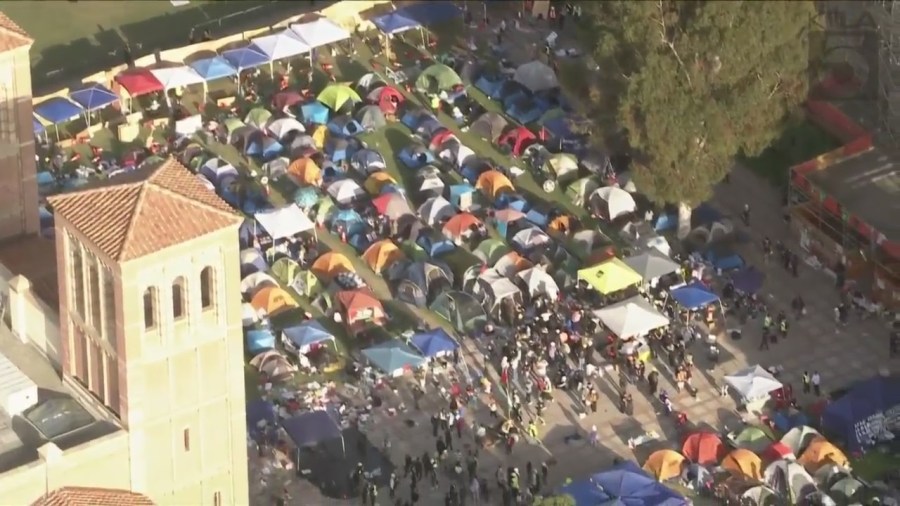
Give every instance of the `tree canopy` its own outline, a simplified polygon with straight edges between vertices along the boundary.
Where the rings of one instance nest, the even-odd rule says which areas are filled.
[[[634,178],[638,188],[656,201],[696,204],[709,197],[712,187],[730,171],[736,154],[756,155],[766,148],[794,118],[809,89],[809,30],[817,12],[811,0],[791,2],[754,2],[618,1],[585,3],[582,36],[603,76],[602,96],[613,109],[616,122],[625,132],[631,153]],[[600,93],[581,93],[596,106]],[[595,118],[602,115],[599,107],[587,107]]]

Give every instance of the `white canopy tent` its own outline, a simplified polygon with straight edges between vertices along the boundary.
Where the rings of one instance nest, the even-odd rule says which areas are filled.
[[[259,224],[274,240],[292,237],[303,232],[311,230],[315,230],[315,226],[305,213],[295,204],[293,204],[282,208],[255,213],[254,218]]]
[[[258,37],[251,40],[253,46],[269,58],[270,72],[274,74],[274,61],[292,57],[301,54],[310,52],[311,48],[305,43],[296,37],[294,33],[289,28],[275,34]]]
[[[346,204],[351,202],[356,199],[365,195],[365,191],[354,181],[350,179],[337,180],[329,186],[327,190],[329,194],[333,197],[338,204]]]
[[[351,38],[351,34],[347,31],[326,18],[320,18],[310,22],[291,25],[289,29],[295,37],[305,44],[310,48],[317,48]],[[312,51],[310,51],[310,61],[312,62]]]
[[[150,72],[163,86],[164,90],[169,90],[198,84],[202,84],[204,88],[204,97],[206,93],[206,81],[202,76],[189,66],[179,66],[166,68],[151,69]],[[165,95],[167,103],[170,103],[167,92]]]
[[[551,275],[541,268],[534,267],[522,271],[517,274],[518,278],[522,280],[527,287],[529,294],[533,296],[541,294],[545,294],[554,300],[558,297],[559,291],[558,285]]]
[[[760,401],[765,402],[769,397],[770,393],[783,387],[783,384],[779,381],[768,371],[759,365],[755,365],[724,377],[725,382],[730,386],[749,404],[755,404]]]
[[[645,282],[679,271],[679,265],[656,249],[628,257],[622,260],[624,263],[636,272],[641,275]]]
[[[589,200],[599,199],[606,203],[608,211],[608,220],[614,220],[620,216],[636,211],[636,204],[631,194],[620,188],[613,186],[608,186],[596,189]]]
[[[624,301],[593,311],[593,315],[597,318],[618,337],[625,339],[643,335],[655,329],[666,326],[670,323],[669,319],[658,311],[653,305],[640,296],[636,296]]]

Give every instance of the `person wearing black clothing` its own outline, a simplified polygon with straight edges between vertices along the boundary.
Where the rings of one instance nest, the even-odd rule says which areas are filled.
[[[449,427],[445,430],[443,441],[447,449],[452,451],[454,448],[453,449],[453,444],[452,433]]]
[[[409,476],[413,470],[413,461],[412,457],[408,454],[405,456],[404,465],[404,477],[409,477]]]

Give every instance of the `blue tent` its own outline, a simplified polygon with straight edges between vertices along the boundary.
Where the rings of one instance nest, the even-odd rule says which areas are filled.
[[[822,423],[824,430],[840,435],[851,452],[860,451],[871,445],[872,440],[878,438],[883,427],[885,413],[900,406],[900,375],[890,377],[877,377],[858,383],[845,395],[827,406],[822,415]]]
[[[228,60],[221,56],[216,56],[211,58],[200,59],[190,64],[191,68],[207,81],[211,81],[217,79],[238,75],[238,70],[231,65]]]
[[[335,337],[322,326],[321,324],[314,320],[310,320],[304,322],[299,325],[287,328],[282,331],[284,337],[288,340],[295,346],[302,351],[313,345],[328,341],[334,341]]]
[[[715,268],[722,271],[730,271],[742,268],[745,264],[744,260],[737,252],[729,250],[726,248],[711,248],[703,255],[708,262],[712,263]]]
[[[327,127],[330,133],[336,136],[343,137],[353,137],[365,132],[360,123],[348,115],[342,115],[333,118],[327,123]]]
[[[462,199],[467,195],[474,193],[476,190],[472,185],[464,183],[459,184],[451,185],[449,190],[450,194],[450,201],[455,207],[459,208],[461,204]]]
[[[256,399],[246,403],[247,431],[254,440],[259,440],[264,434],[259,426],[261,422],[265,421],[267,427],[275,427],[277,420],[276,413],[273,404],[263,399]]]
[[[546,112],[535,102],[527,98],[516,100],[504,108],[506,114],[521,124],[528,124],[536,122]]]
[[[694,282],[671,290],[669,295],[680,305],[689,310],[694,310],[703,308],[719,300],[718,296],[701,283]]]
[[[436,232],[432,234],[422,234],[417,238],[416,243],[419,246],[432,258],[437,257],[441,255],[452,251],[456,248],[456,244],[448,238],[439,233]]]
[[[354,153],[350,161],[350,166],[366,175],[376,172],[385,170],[386,164],[384,157],[379,153],[371,149],[360,149]]]
[[[238,70],[242,70],[252,68],[269,63],[270,61],[269,57],[257,49],[248,46],[240,48],[224,51],[221,56],[234,68]]]
[[[475,88],[482,92],[488,97],[494,100],[498,99],[501,90],[506,79],[502,76],[493,76],[485,74],[479,77],[474,84]]]
[[[252,354],[256,354],[263,351],[274,348],[276,339],[274,334],[270,331],[266,329],[254,329],[246,332],[245,337],[247,350]]]
[[[301,105],[301,114],[304,121],[309,124],[316,124],[327,125],[330,113],[330,109],[323,104],[317,101],[314,101]]]
[[[406,17],[414,20],[423,25],[430,25],[450,21],[461,15],[460,9],[452,3],[448,1],[435,1],[410,5],[395,12],[400,12]]]
[[[297,447],[309,447],[333,439],[342,439],[341,429],[336,420],[326,411],[312,411],[297,415],[282,422],[282,427]]]
[[[373,366],[385,373],[391,375],[398,375],[407,369],[413,369],[421,367],[425,362],[425,358],[417,354],[413,348],[406,344],[396,340],[390,340],[363,350],[360,352]]]
[[[427,111],[421,108],[419,109],[409,109],[401,118],[401,123],[410,130],[415,132],[421,123],[429,119],[437,119],[434,115]]]
[[[282,144],[270,137],[263,137],[263,138],[250,141],[245,148],[245,155],[253,157],[258,157],[264,160],[271,160],[278,157],[284,149]]]
[[[412,29],[422,27],[419,22],[411,18],[401,9],[371,19],[372,23],[383,33],[388,34],[397,34]]]
[[[530,222],[539,227],[544,228],[547,226],[549,218],[546,213],[542,212],[535,208],[531,208],[533,209],[528,210],[525,216],[525,219]]]
[[[413,170],[417,170],[426,166],[427,165],[434,163],[435,159],[433,154],[422,146],[417,144],[413,144],[403,148],[398,155],[398,159],[405,168]]]
[[[51,171],[40,171],[36,173],[36,179],[39,186],[53,185],[57,183],[56,179]]]
[[[33,117],[33,131],[35,135],[41,135],[46,132],[44,127],[37,118]]]
[[[336,229],[341,226],[346,232],[348,236],[351,236],[364,233],[366,225],[359,213],[352,209],[345,209],[337,211],[332,217],[330,225],[332,229]]]
[[[79,117],[84,111],[80,106],[62,97],[55,97],[35,106],[34,107],[34,113],[45,120],[53,124],[59,124]]]
[[[747,267],[731,275],[731,282],[735,289],[747,294],[753,294],[759,291],[763,285],[765,274],[752,267]]]
[[[318,201],[320,197],[318,192],[315,187],[309,186],[300,188],[294,193],[293,199],[295,204],[304,209],[308,209],[314,206]]]
[[[86,88],[71,92],[69,98],[86,110],[91,111],[103,108],[118,101],[119,96],[101,84],[94,84]]]
[[[689,503],[684,497],[663,485],[648,475],[634,462],[629,461],[614,466],[612,469],[593,475],[590,479],[563,487],[562,492],[573,497],[577,506],[617,505],[626,506],[685,506]]]
[[[366,234],[362,233],[358,233],[349,237],[348,243],[358,252],[362,253],[370,246],[371,242]]]
[[[793,428],[810,425],[809,420],[806,414],[800,411],[797,411],[792,413],[788,411],[780,411],[773,414],[771,418],[771,421],[777,431],[784,434]]]
[[[414,334],[410,340],[411,345],[419,351],[424,356],[430,358],[437,357],[452,353],[459,348],[459,344],[443,329],[437,328],[425,332]]]

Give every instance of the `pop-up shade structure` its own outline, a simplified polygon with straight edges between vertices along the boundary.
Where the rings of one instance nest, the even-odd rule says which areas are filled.
[[[642,280],[641,276],[618,258],[613,258],[597,265],[579,270],[577,274],[578,279],[587,283],[600,293],[605,295],[619,291],[630,287],[639,284]]]
[[[395,340],[391,340],[362,350],[361,352],[371,365],[388,375],[394,377],[401,376],[405,371],[419,368],[426,364],[425,358],[416,353],[414,349],[405,343]]]
[[[459,348],[459,344],[443,329],[438,328],[415,334],[410,339],[410,344],[424,356],[430,358],[445,356],[453,352]]]
[[[326,330],[318,321],[310,320],[299,325],[283,329],[282,333],[284,338],[296,347],[300,353],[305,353],[313,346],[317,344],[328,342],[334,343],[335,339],[334,335]]]
[[[311,48],[306,44],[295,36],[294,32],[288,29],[282,31],[274,34],[251,39],[251,46],[268,57],[271,71],[275,73],[272,65],[275,60],[279,60],[310,52]]]
[[[203,85],[204,89],[204,96],[206,93],[206,80],[199,74],[190,67],[186,66],[182,66],[152,69],[151,72],[163,86],[164,90],[176,89],[199,84]],[[167,93],[165,96],[167,103],[171,102]]]
[[[270,63],[269,57],[254,46],[249,46],[225,51],[220,55],[236,69],[240,71]]]
[[[678,304],[684,308],[692,311],[704,308],[719,301],[718,296],[700,282],[691,282],[693,283],[672,288],[669,294]]]
[[[686,506],[690,503],[681,495],[665,486],[646,474],[636,463],[628,461],[615,465],[611,469],[596,474],[584,481],[570,483],[562,488],[561,492],[572,497],[575,501],[575,506],[595,506],[599,505],[624,506]]]
[[[190,64],[190,67],[206,81],[210,81],[222,78],[234,76],[238,74],[238,70],[231,65],[224,57],[220,56],[197,60]]]
[[[35,117],[33,115],[33,131],[36,136],[40,136],[44,134],[45,132],[45,128],[41,122]]]
[[[749,402],[761,399],[767,399],[770,393],[783,387],[783,384],[775,378],[772,374],[759,365],[755,365],[724,377],[725,382],[734,389],[744,399]]]
[[[63,123],[77,118],[85,112],[79,105],[61,97],[54,97],[34,107],[34,113],[48,122],[55,125]]]
[[[623,301],[594,311],[593,313],[612,333],[621,338],[629,338],[643,335],[653,330],[669,324],[669,319],[657,311],[655,307],[640,296],[636,296]]]
[[[336,420],[326,411],[311,411],[294,416],[281,422],[282,427],[298,448],[314,446],[333,439],[341,439],[343,446],[343,441],[341,429]]]
[[[320,18],[310,22],[295,24],[291,25],[289,29],[293,36],[310,48],[313,49],[325,46],[351,38],[350,33],[326,18]],[[309,51],[311,64],[313,60],[312,51]]]
[[[96,83],[85,88],[71,92],[68,97],[74,102],[78,104],[86,111],[94,111],[105,107],[118,101],[120,97],[104,86]]]
[[[303,211],[295,203],[282,208],[273,210],[269,210],[256,213],[254,217],[259,224],[270,236],[274,240],[293,237],[298,234],[315,229],[315,226]]]
[[[120,73],[113,79],[123,87],[132,99],[144,95],[165,90],[164,86],[154,75],[151,71],[145,68],[133,68]]]
[[[372,23],[383,33],[389,35],[397,34],[411,29],[420,28],[421,24],[417,21],[413,19],[402,9],[401,9],[371,19]]]
[[[645,282],[673,273],[677,272],[679,268],[678,264],[654,249],[650,251],[625,258],[623,262],[640,275]]]

